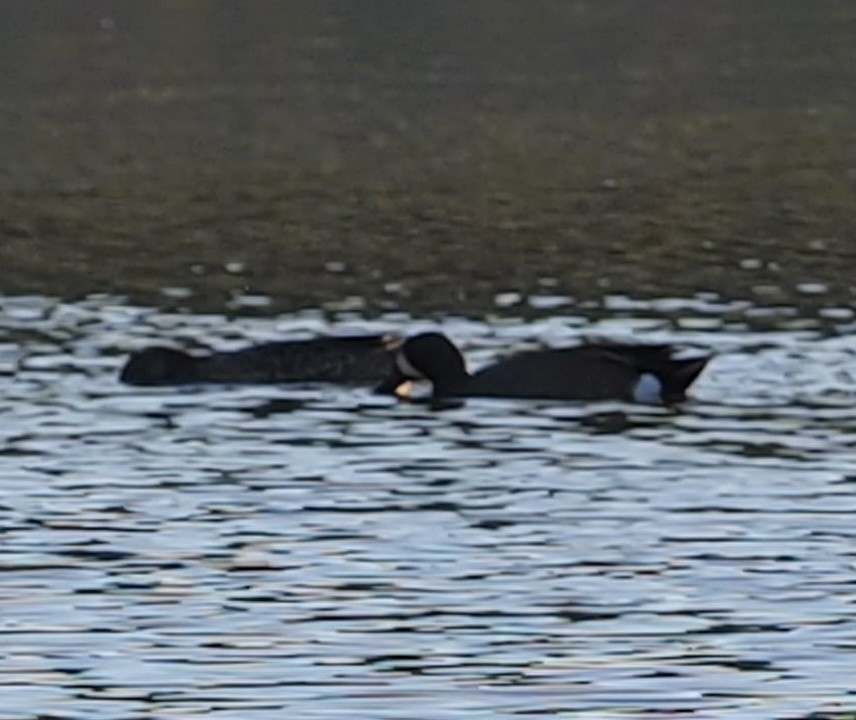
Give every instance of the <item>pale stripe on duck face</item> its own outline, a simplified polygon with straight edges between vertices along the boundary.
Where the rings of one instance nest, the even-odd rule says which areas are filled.
[[[399,349],[396,355],[395,362],[398,369],[404,376],[412,380],[422,380],[426,379],[424,374],[417,369],[408,359],[403,349]]]

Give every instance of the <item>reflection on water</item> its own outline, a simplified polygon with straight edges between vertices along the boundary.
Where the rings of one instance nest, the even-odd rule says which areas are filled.
[[[480,364],[511,346],[566,342],[582,333],[672,340],[719,351],[681,412],[611,403],[588,406],[483,400],[441,413],[342,388],[227,387],[142,390],[121,386],[115,376],[126,352],[164,336],[222,347],[310,333],[323,327],[321,316],[310,313],[265,321],[162,314],[101,297],[73,305],[33,297],[0,299],[0,474],[4,572],[0,590],[1,718],[205,716],[221,718],[381,718],[629,717],[826,718],[854,706],[852,671],[856,618],[853,567],[856,374],[848,319],[837,327],[843,335],[820,334],[812,323],[784,320],[776,331],[757,332],[713,304],[678,302],[686,318],[712,327],[675,330],[667,308],[640,304],[622,320],[595,322],[571,315],[529,324],[448,320],[441,324]],[[399,316],[370,321],[343,314],[337,324],[349,330],[408,330],[431,325]]]

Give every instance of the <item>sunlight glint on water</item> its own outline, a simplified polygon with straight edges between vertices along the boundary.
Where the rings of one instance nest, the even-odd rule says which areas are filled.
[[[590,406],[481,400],[441,413],[344,388],[245,387],[140,389],[120,386],[115,375],[127,352],[164,337],[225,347],[324,330],[319,319],[242,320],[158,314],[103,298],[69,305],[38,298],[5,298],[0,305],[0,475],[4,570],[0,593],[0,717],[129,717],[304,718],[374,717],[475,718],[683,716],[767,719],[852,707],[856,584],[854,574],[856,431],[852,345],[846,337],[822,337],[809,328],[758,333],[724,323],[713,331],[674,331],[655,307],[600,324],[570,317],[514,325],[451,320],[441,325],[481,364],[510,347],[568,343],[581,334],[673,341],[719,352],[680,412],[610,403]],[[352,331],[431,327],[398,319],[343,322]]]

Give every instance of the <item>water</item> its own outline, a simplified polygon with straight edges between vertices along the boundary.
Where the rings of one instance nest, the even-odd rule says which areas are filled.
[[[754,309],[695,299],[643,303],[615,297],[610,321],[572,314],[532,323],[451,319],[436,323],[396,315],[371,321],[341,313],[333,324],[352,331],[438,326],[464,345],[478,364],[511,347],[567,342],[581,334],[667,339],[718,352],[681,412],[611,403],[588,405],[483,400],[441,413],[344,388],[232,387],[147,390],[120,386],[115,377],[127,351],[164,337],[224,346],[317,332],[327,323],[319,312],[261,320],[168,314],[100,295],[75,304],[23,296],[0,300],[0,466],[3,573],[0,588],[0,718],[341,718],[684,717],[720,719],[830,717],[855,708],[852,666],[855,633],[856,379],[850,319],[819,331],[820,322],[788,317],[767,333],[749,329]]]
[[[689,3],[437,1],[429,5],[320,1],[185,3],[0,3],[0,414],[0,720],[352,718],[438,720],[448,718],[837,718],[854,711],[854,428],[853,285],[855,4],[844,0]],[[634,406],[478,401],[441,413],[342,388],[290,387],[143,389],[119,386],[116,372],[129,351],[164,340],[223,348],[326,331],[331,323],[343,331],[414,331],[438,326],[463,344],[476,365],[512,348],[568,343],[585,334],[677,341],[718,353],[680,412]]]
[[[163,304],[162,287],[181,291],[180,306],[221,313],[225,300],[265,295],[274,314],[356,297],[368,313],[403,308],[414,314],[491,311],[496,293],[532,294],[545,279],[564,294],[597,301],[603,293],[638,297],[689,296],[702,289],[771,304],[815,306],[818,286],[843,306],[852,302],[856,165],[853,118],[856,113],[856,4],[851,0],[595,1],[439,0],[420,5],[392,1],[300,0],[273,4],[258,0],[53,3],[0,2],[0,292],[78,298],[97,290],[132,297],[138,304]]]

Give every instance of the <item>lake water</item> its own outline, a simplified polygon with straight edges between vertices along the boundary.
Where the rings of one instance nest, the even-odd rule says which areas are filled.
[[[856,4],[851,0],[725,0],[710,4],[678,0],[353,2],[338,0],[52,3],[0,3],[0,576],[0,720],[173,720],[204,715],[215,720],[609,718],[752,720],[853,720],[856,715],[856,411],[854,287]],[[336,331],[415,331],[432,327],[451,334],[476,366],[513,349],[575,342],[583,335],[664,340],[717,354],[681,409],[480,400],[440,412],[342,387],[131,388],[116,381],[128,352],[163,341],[221,348]]]
[[[125,304],[121,298],[94,296],[74,304],[38,297],[0,297],[0,470],[3,574],[0,589],[0,718],[124,719],[205,717],[235,720],[295,718],[697,718],[837,718],[855,708],[853,656],[856,645],[856,364],[852,312],[832,309],[822,321],[709,297],[640,302],[624,297],[607,298],[608,320],[574,312],[535,321],[422,320],[399,313],[367,321],[356,314],[311,312],[260,319],[170,313]],[[115,378],[128,351],[165,339],[223,347],[334,330],[412,330],[438,326],[462,345],[475,365],[531,343],[566,344],[582,335],[667,340],[718,353],[679,411],[611,403],[589,405],[481,400],[442,413],[347,388],[286,386],[140,389],[120,385]],[[767,331],[752,329],[759,316],[773,318]]]
[[[275,314],[357,296],[369,311],[484,315],[498,292],[536,293],[545,279],[573,297],[598,301],[603,294],[690,297],[700,290],[772,304],[812,306],[815,296],[799,292],[800,283],[822,283],[840,305],[854,301],[856,189],[856,54],[856,4],[852,0],[588,1],[438,0],[422,5],[392,1],[298,0],[273,4],[259,0],[52,3],[0,2],[0,293],[81,298],[94,291],[121,294],[141,304],[160,304],[165,285],[190,289],[183,303],[201,312],[220,312],[234,294],[261,293]]]

